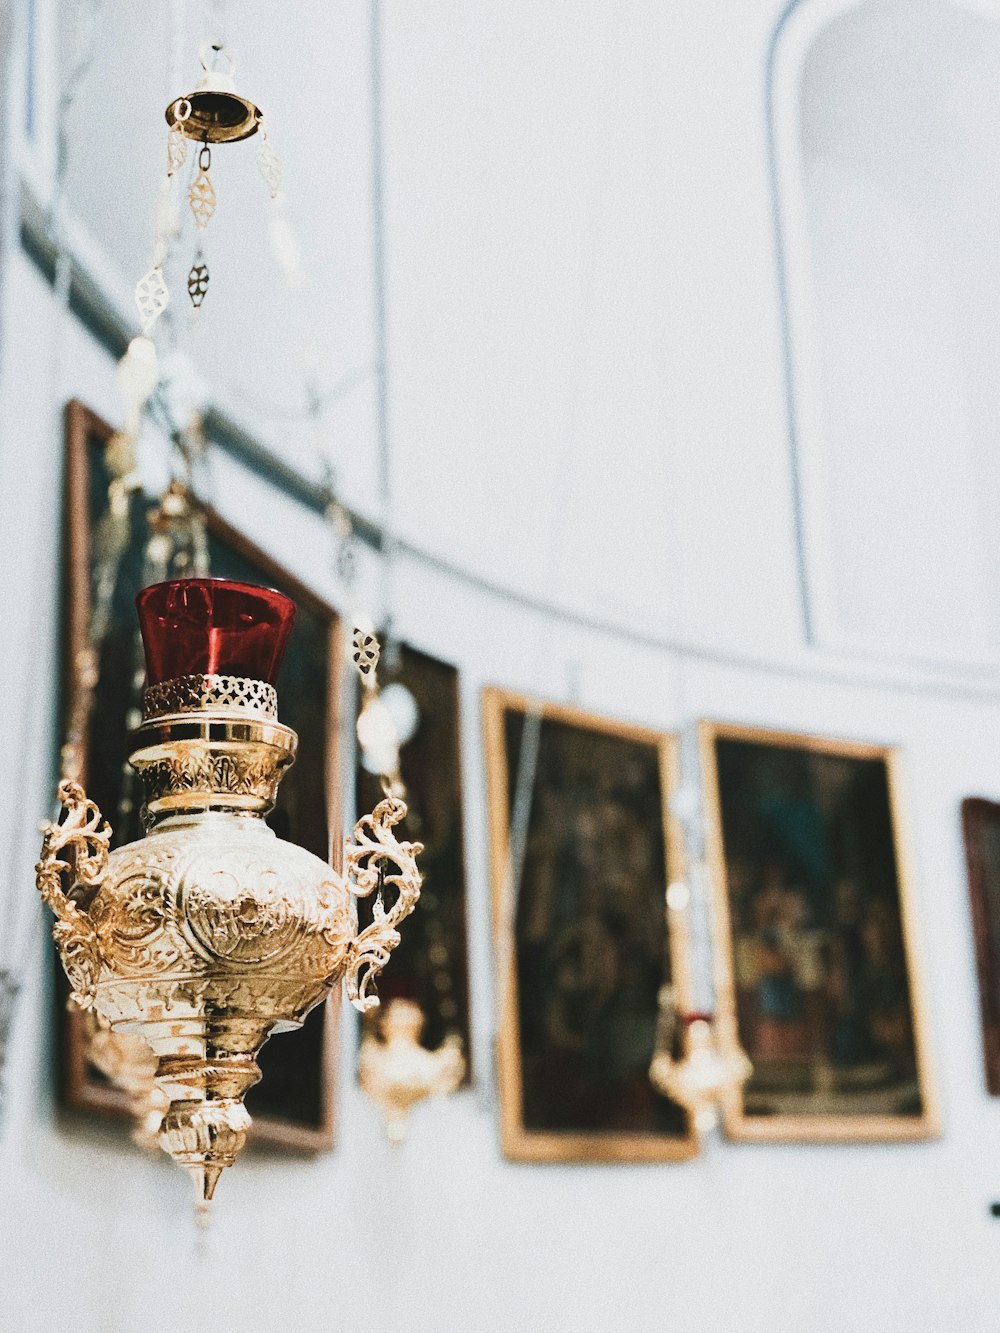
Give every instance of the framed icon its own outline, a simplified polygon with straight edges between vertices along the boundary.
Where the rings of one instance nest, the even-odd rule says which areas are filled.
[[[908,1140],[932,1137],[938,1129],[912,915],[912,889],[902,840],[897,752],[892,747],[705,722],[701,727],[702,759],[711,827],[719,1002],[735,1012],[740,1039],[755,1068],[751,1079],[725,1112],[726,1134],[735,1139],[818,1141]]]
[[[673,736],[493,689],[484,691],[484,720],[492,853],[493,912],[499,993],[498,1057],[503,1154],[524,1161],[678,1161],[697,1153],[697,1141],[685,1112],[654,1090],[647,1074],[656,1043],[661,989],[672,982],[678,941],[667,937],[665,898],[669,879],[682,875],[680,842],[668,803],[676,780],[677,754]],[[690,996],[679,996],[681,1008],[690,1008]]]

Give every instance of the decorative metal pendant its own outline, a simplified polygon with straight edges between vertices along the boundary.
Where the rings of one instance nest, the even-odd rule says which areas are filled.
[[[200,309],[208,290],[210,274],[200,249],[187,277],[187,289],[192,304],[195,309]]]
[[[250,137],[258,131],[262,113],[253,103],[236,92],[231,60],[229,71],[209,70],[206,62],[210,51],[217,55],[222,53],[222,46],[210,45],[202,48],[202,64],[204,72],[195,90],[186,96],[175,99],[166,109],[166,120],[172,127],[176,126],[184,136],[193,140],[210,143],[234,142]]]
[[[212,161],[209,146],[203,145],[198,158],[199,172],[189,189],[189,203],[198,229],[203,231],[216,211],[216,194],[208,172]]]
[[[261,129],[261,141],[257,156],[258,169],[268,189],[272,199],[276,199],[281,190],[283,175],[283,168],[280,160],[268,141],[266,131]]]
[[[137,283],[135,297],[143,333],[147,336],[158,318],[169,303],[169,291],[165,283],[161,266],[157,264]]]
[[[167,143],[168,159],[167,177],[171,177],[183,166],[187,156],[187,140],[180,126],[176,124],[169,130]]]
[[[379,659],[379,646],[378,641],[374,634],[361,627],[355,627],[353,638],[352,659],[363,681],[366,685],[374,682],[374,675]]]

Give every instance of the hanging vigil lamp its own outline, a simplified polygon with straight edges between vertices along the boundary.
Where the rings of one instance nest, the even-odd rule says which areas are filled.
[[[394,1146],[402,1143],[406,1137],[409,1111],[427,1098],[450,1095],[461,1084],[466,1068],[461,1037],[456,1033],[449,1034],[438,1048],[431,1050],[420,1044],[425,1020],[420,1005],[411,999],[396,997],[383,1007],[378,1031],[370,1030],[363,1037],[359,1052],[358,1072],[361,1089],[381,1108],[387,1137]]]
[[[721,1111],[729,1104],[752,1074],[752,1065],[739,1043],[735,1015],[722,1011],[686,1009],[677,1002],[693,995],[695,987],[691,921],[692,909],[692,888],[681,880],[668,883],[665,898],[667,937],[674,942],[675,984],[661,986],[656,1043],[648,1073],[655,1090],[684,1108],[697,1135],[709,1135],[718,1125]],[[697,857],[691,865],[690,880],[706,896],[707,878],[703,861]]]
[[[298,736],[277,720],[276,678],[296,608],[276,591],[225,580],[194,578],[154,584],[136,598],[148,672],[142,720],[133,735],[131,762],[144,784],[146,836],[109,852],[111,830],[79,783],[65,778],[59,788],[61,816],[45,830],[36,884],[55,915],[54,934],[76,1003],[99,1014],[112,1028],[142,1037],[157,1057],[156,1083],[168,1105],[158,1131],[159,1144],[194,1176],[200,1201],[210,1200],[218,1177],[243,1148],[250,1122],[242,1097],[261,1075],[255,1057],[270,1034],[292,1029],[343,979],[349,999],[363,1012],[379,1004],[369,987],[400,939],[396,928],[419,899],[418,845],[396,840],[394,830],[407,812],[403,800],[390,793],[346,840],[342,869],[276,836],[265,822],[282,776],[294,759]],[[376,894],[371,924],[359,933],[355,899]]]
[[[752,1068],[748,1058],[734,1040],[727,1041],[716,1025],[714,1017],[711,1013],[692,1012],[681,1015],[682,1035],[682,1056],[676,1061],[668,1051],[656,1050],[650,1066],[649,1077],[656,1090],[681,1106],[688,1112],[694,1128],[699,1135],[711,1133],[718,1125],[721,1109],[751,1076]]]

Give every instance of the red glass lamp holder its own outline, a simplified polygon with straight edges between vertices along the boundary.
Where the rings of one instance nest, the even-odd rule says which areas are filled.
[[[142,589],[136,599],[147,670],[147,686],[194,675],[223,675],[249,678],[275,685],[295,615],[295,603],[275,590],[237,581],[212,578],[186,578],[157,583]]]

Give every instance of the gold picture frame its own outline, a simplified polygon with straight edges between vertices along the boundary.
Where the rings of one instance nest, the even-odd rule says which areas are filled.
[[[688,943],[675,925],[665,949],[663,932],[668,931],[664,897],[668,880],[684,875],[680,832],[670,811],[670,798],[678,781],[678,748],[674,735],[616,721],[572,707],[543,702],[497,688],[483,690],[483,716],[490,831],[493,926],[497,961],[498,1015],[497,1058],[502,1152],[508,1160],[524,1162],[661,1162],[689,1160],[698,1153],[697,1137],[686,1113],[651,1089],[647,1071],[655,1040],[656,999],[668,956],[678,1009],[691,1008],[685,959]],[[634,1062],[630,1077],[630,1106],[638,1103],[644,1116],[670,1122],[671,1130],[652,1128],[539,1127],[526,1123],[523,1036],[517,915],[508,902],[512,774],[518,770],[508,743],[520,714],[522,732],[528,713],[540,714],[538,755],[527,846],[522,865],[520,901],[531,891],[533,873],[531,838],[543,839],[545,829],[531,826],[538,810],[558,804],[558,795],[538,791],[545,778],[546,747],[573,730],[591,739],[591,748],[600,755],[602,739],[633,747],[633,758],[643,760],[646,803],[653,804],[650,783],[655,783],[657,828],[649,831],[662,868],[647,891],[654,917],[639,924],[638,937],[659,941],[656,977],[646,976],[640,1027],[632,1027],[632,1044],[645,1032],[648,1051]],[[627,810],[628,777],[621,785],[622,810],[638,821],[638,811]],[[577,792],[577,810],[589,791],[599,791],[596,783]],[[600,800],[610,800],[606,786]],[[572,845],[572,833],[563,833]],[[653,1027],[649,1030],[651,1002]]]
[[[877,1142],[926,1140],[940,1133],[936,1090],[931,1070],[925,992],[919,964],[913,890],[900,794],[899,751],[892,746],[735,724],[702,721],[699,728],[709,834],[717,1007],[737,1028],[756,1070],[744,1089],[734,1094],[724,1110],[724,1130],[731,1140],[775,1142]],[[828,928],[811,930],[814,940],[796,955],[795,940],[804,940],[811,917],[821,915],[801,884],[786,877],[787,870],[807,849],[781,851],[780,819],[799,821],[799,837],[812,819],[833,889],[827,897]],[[852,870],[863,867],[864,889],[831,848],[848,846],[852,801],[868,822],[852,845],[872,844],[882,822],[882,848],[872,858],[853,852]],[[771,1016],[758,1004],[755,1016],[769,1057],[763,1061],[752,1037],[753,948],[768,960],[760,972],[772,991]],[[773,764],[784,763],[791,782],[814,784],[782,807]],[[775,756],[767,781],[777,785],[752,795],[754,750]],[[799,1061],[802,1090],[766,1082],[783,1068],[790,1082]],[[754,841],[763,851],[756,863],[741,852]],[[799,1050],[782,1049],[781,1022]],[[734,896],[740,899],[743,926],[734,926]],[[806,1012],[812,996],[821,996],[820,1011]],[[851,995],[874,996],[867,1011]],[[799,987],[799,1018],[793,1020],[794,988]],[[839,780],[842,807],[832,812]],[[828,766],[809,763],[816,756],[833,761]],[[720,744],[729,747],[720,766]]]

